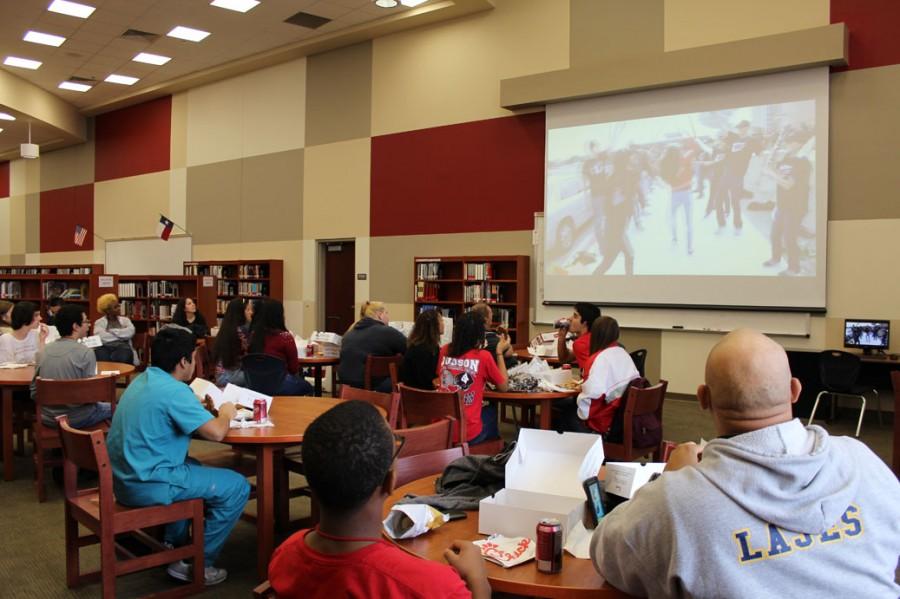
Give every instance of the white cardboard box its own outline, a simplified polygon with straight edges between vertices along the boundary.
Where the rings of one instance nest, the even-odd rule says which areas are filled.
[[[662,473],[665,467],[665,463],[607,462],[606,467],[606,473],[604,487],[607,492],[630,500],[636,491],[650,480],[651,476],[656,473]]]
[[[598,473],[604,457],[602,439],[599,435],[576,433],[558,433],[554,431],[521,428],[516,449],[505,466],[506,488],[480,501],[479,508],[479,533],[534,538],[537,524],[541,519],[550,517],[559,519],[563,527],[563,543],[574,525],[582,519],[585,500],[582,481]]]

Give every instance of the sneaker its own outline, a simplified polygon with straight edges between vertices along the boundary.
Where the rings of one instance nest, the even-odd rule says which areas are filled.
[[[763,263],[764,268],[765,267],[770,267],[778,265],[782,262],[781,261],[780,257],[779,259],[771,258]]]
[[[171,577],[184,582],[191,582],[193,579],[193,566],[182,560],[172,564],[167,568],[167,572]],[[227,576],[227,570],[210,566],[204,569],[204,582],[206,586],[211,586],[216,585],[226,580]]]

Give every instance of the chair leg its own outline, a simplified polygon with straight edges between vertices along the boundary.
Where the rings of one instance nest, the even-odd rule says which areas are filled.
[[[860,433],[862,423],[865,411],[866,405],[866,400],[864,395],[859,395],[861,402],[860,414],[859,415],[858,422],[856,430],[856,438],[858,438]]]
[[[101,565],[102,599],[115,599],[116,560],[115,539],[111,531],[101,533]]]
[[[42,503],[46,501],[46,491],[44,477],[45,470],[44,455],[44,450],[38,442],[35,445],[34,457],[35,477],[35,483],[38,501]]]
[[[877,408],[878,422],[879,428],[883,427],[883,420],[881,403],[881,399],[877,389],[872,388],[872,392],[874,393]]]
[[[78,535],[78,523],[71,515],[70,508],[67,503],[64,509],[65,525],[66,566],[66,583],[68,588],[74,588],[79,584],[80,576],[79,550]]]
[[[829,392],[825,391],[820,391],[817,395],[814,405],[809,418],[808,425],[812,425],[817,408],[819,404],[820,400],[823,395],[829,395]],[[832,407],[834,400],[832,396]]]

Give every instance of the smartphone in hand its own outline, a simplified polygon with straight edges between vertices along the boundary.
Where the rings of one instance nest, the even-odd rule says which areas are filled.
[[[592,529],[596,527],[605,514],[600,483],[597,477],[593,476],[583,481],[583,488],[586,494],[585,519],[585,528]]]

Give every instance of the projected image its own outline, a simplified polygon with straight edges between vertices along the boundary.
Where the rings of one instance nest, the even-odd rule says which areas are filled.
[[[545,223],[545,266],[549,275],[699,275],[811,277],[816,276],[815,100],[809,100],[555,129],[548,131]]]

